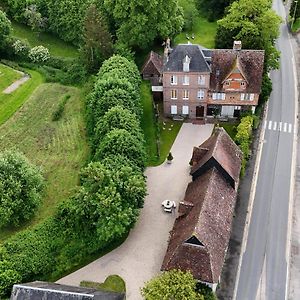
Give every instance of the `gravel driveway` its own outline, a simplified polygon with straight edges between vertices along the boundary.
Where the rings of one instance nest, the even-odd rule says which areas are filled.
[[[127,299],[132,300],[138,300],[142,299],[139,290],[144,284],[147,281],[159,272],[167,246],[169,232],[172,228],[175,218],[175,213],[171,214],[162,212],[161,202],[166,199],[174,200],[177,204],[183,199],[186,187],[188,183],[191,179],[189,175],[189,161],[191,157],[193,146],[198,146],[212,134],[213,125],[195,125],[188,123],[184,123],[171,149],[174,159],[171,165],[164,163],[157,167],[150,167],[146,170],[148,194],[145,200],[145,205],[141,212],[139,220],[127,239],[122,245],[111,252],[86,266],[67,276],[57,281],[59,283],[73,285],[79,285],[82,280],[86,280],[99,282],[103,282],[108,275],[115,274],[119,275],[126,281],[127,295]]]

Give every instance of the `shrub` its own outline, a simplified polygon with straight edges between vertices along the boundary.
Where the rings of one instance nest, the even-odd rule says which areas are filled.
[[[0,155],[0,227],[11,225],[18,226],[24,222],[29,220],[37,209],[41,202],[41,197],[44,185],[44,181],[39,169],[29,163],[25,157],[19,153],[11,151],[7,151]]]
[[[13,46],[14,52],[17,55],[24,58],[27,57],[29,52],[30,48],[29,44],[27,40],[19,40],[19,39],[15,41],[12,46]]]
[[[52,121],[56,121],[60,120],[63,114],[65,107],[65,106],[67,102],[70,98],[71,96],[68,94],[63,97],[63,98],[60,102],[56,110],[53,112],[52,117]]]
[[[31,61],[36,62],[34,63],[39,63],[44,62],[48,60],[49,60],[50,56],[49,50],[46,47],[42,46],[38,46],[31,48],[28,55]]]

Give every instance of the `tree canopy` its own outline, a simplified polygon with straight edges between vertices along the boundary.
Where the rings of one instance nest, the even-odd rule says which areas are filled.
[[[197,7],[200,13],[201,14],[205,14],[208,18],[210,20],[216,20],[220,18],[224,15],[225,11],[225,9],[235,0],[195,0],[196,7]]]
[[[170,270],[161,274],[147,282],[145,286],[141,290],[143,296],[145,300],[158,300],[156,299],[165,300],[171,300],[169,299],[178,300],[204,300],[204,297],[196,292],[196,282],[191,273],[189,272],[184,272],[180,270]]]
[[[179,5],[177,0],[157,0],[153,1],[127,0],[103,0],[103,6],[110,18],[116,31],[118,42],[125,44],[131,47],[146,48],[152,43],[155,38],[162,38],[164,39],[169,36],[172,37],[177,33],[181,31],[183,24],[183,10]]]
[[[218,21],[218,27],[216,39],[217,48],[231,48],[234,40],[241,40],[244,49],[265,49],[265,65],[266,69],[273,69],[278,67],[279,52],[276,49],[274,45],[276,39],[279,35],[279,26],[282,19],[271,9],[271,0],[258,0],[254,1],[250,0],[238,0],[240,1],[233,2],[229,9],[228,14],[222,19]]]
[[[40,204],[44,183],[44,181],[39,169],[29,163],[25,157],[19,153],[15,152],[5,152],[0,154],[0,227],[11,225],[17,226],[30,219]]]
[[[8,38],[11,31],[11,23],[6,16],[6,15],[1,9],[0,11],[0,49],[4,47],[7,39]]]

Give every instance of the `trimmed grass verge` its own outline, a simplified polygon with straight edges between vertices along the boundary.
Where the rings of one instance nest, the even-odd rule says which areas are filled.
[[[14,82],[22,77],[22,75],[11,68],[2,64],[0,64],[0,93],[2,93],[4,89],[11,85]]]
[[[219,126],[224,128],[230,137],[234,140],[237,132],[237,130],[238,122],[237,124],[233,124],[222,122],[218,124]]]
[[[79,56],[78,50],[74,46],[70,44],[65,42],[51,34],[43,32],[38,35],[31,30],[28,26],[12,21],[12,26],[13,28],[12,35],[17,38],[22,39],[27,39],[31,47],[42,45],[48,48],[52,56],[75,58]]]
[[[100,283],[88,281],[82,281],[80,284],[81,287],[94,288],[99,290],[108,291],[117,292],[121,293],[126,292],[126,288],[124,280],[118,275],[112,275],[108,276],[104,282],[105,283]]]
[[[162,104],[159,105],[160,118],[157,125],[154,114],[153,100],[150,87],[150,83],[147,81],[143,81],[141,87],[141,95],[143,110],[143,114],[141,124],[144,134],[146,143],[146,147],[148,156],[147,166],[157,166],[164,162],[171,148],[182,125],[182,122],[175,121],[168,119],[163,119],[163,111]],[[158,158],[158,152],[159,151],[160,155]],[[159,140],[157,147],[157,139]]]
[[[42,205],[35,218],[29,223],[18,229],[10,229],[2,230],[0,234],[0,240],[3,240],[14,233],[27,227],[39,223],[54,212],[57,204],[71,195],[73,190],[78,184],[80,170],[87,160],[89,152],[85,134],[84,105],[80,89],[69,87],[57,84],[42,84],[31,96],[17,113],[4,124],[0,128],[0,151],[7,149],[16,149],[24,153],[31,162],[41,167],[46,179],[46,190]],[[52,114],[57,108],[58,103],[65,94],[71,96],[65,106],[65,112],[60,120],[55,122],[52,121]]]
[[[193,17],[193,23],[192,30],[184,31],[178,35],[175,39],[175,44],[186,43],[189,41],[194,44],[199,44],[207,48],[211,49],[215,47],[215,38],[217,27],[217,22],[209,22],[205,17],[201,16],[195,6],[194,1],[186,0],[179,0],[179,4],[183,7],[184,11],[185,18]],[[188,41],[186,37],[186,33],[190,38]],[[195,37],[193,40],[191,37],[193,33]]]
[[[44,80],[41,74],[35,71],[31,70],[25,70],[31,77],[27,82],[20,86],[17,90],[10,94],[6,94],[0,93],[0,126],[11,117],[25,102],[36,88],[43,83]]]

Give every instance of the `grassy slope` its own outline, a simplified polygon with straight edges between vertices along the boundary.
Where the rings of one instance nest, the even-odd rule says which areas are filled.
[[[185,16],[189,16],[189,14],[193,12],[195,15],[193,27],[193,30],[187,32],[185,31],[179,34],[175,39],[175,44],[183,43],[187,43],[186,34],[190,37],[194,33],[196,39],[189,39],[194,44],[199,44],[207,48],[215,48],[215,37],[217,26],[216,22],[208,22],[204,17],[200,16],[196,8],[193,0],[179,0],[179,4],[183,7]]]
[[[0,150],[15,148],[23,152],[32,163],[42,167],[46,181],[47,186],[42,207],[29,225],[36,224],[49,215],[53,213],[56,204],[67,198],[78,183],[79,170],[86,161],[88,154],[88,147],[85,136],[85,123],[83,117],[83,103],[81,99],[81,94],[79,89],[72,87],[68,87],[57,84],[43,84],[37,89],[19,111],[8,121],[0,127]],[[60,121],[56,122],[51,121],[52,112],[57,108],[59,101],[64,94],[70,94],[71,96],[66,105],[64,115]],[[5,238],[14,233],[14,230],[1,231],[0,240]]]
[[[3,90],[13,83],[13,82],[22,77],[22,75],[11,68],[2,64],[0,64],[0,92],[1,94]]]
[[[9,119],[22,105],[28,98],[35,89],[43,82],[43,78],[40,73],[31,70],[27,70],[31,77],[32,78],[17,89],[17,90],[10,94],[0,94],[0,125]]]
[[[70,44],[65,42],[51,34],[47,33],[42,33],[38,36],[33,32],[31,30],[28,26],[12,21],[13,30],[12,35],[18,38],[23,39],[27,39],[29,43],[32,47],[42,45],[49,49],[51,55],[55,56],[75,58],[78,56],[78,52],[76,48]]]
[[[124,280],[119,276],[117,275],[111,275],[107,277],[104,283],[100,283],[88,281],[82,281],[79,286],[91,288],[95,288],[99,290],[110,291],[122,293],[122,292],[126,292],[126,288]]]

